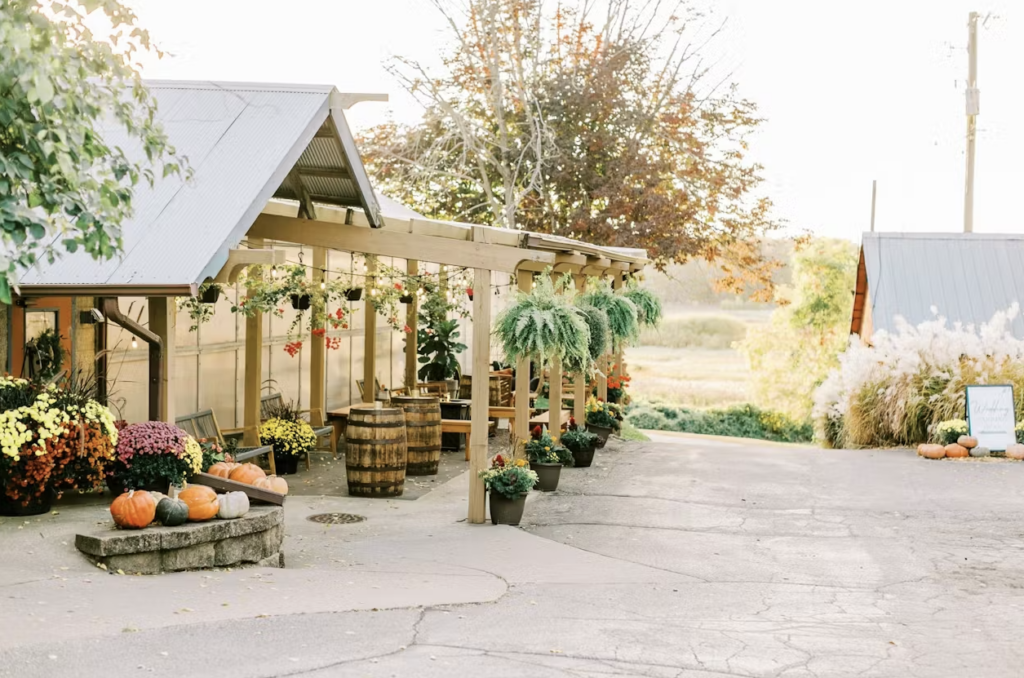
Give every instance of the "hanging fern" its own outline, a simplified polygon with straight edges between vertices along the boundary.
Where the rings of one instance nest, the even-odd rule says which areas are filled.
[[[618,348],[638,338],[640,330],[637,307],[632,301],[624,296],[613,291],[609,283],[603,283],[583,296],[579,302],[584,305],[590,305],[606,312],[610,332],[614,349]]]
[[[608,345],[609,326],[607,314],[602,310],[590,305],[582,305],[578,307],[588,325],[590,333],[589,350],[591,358],[595,361],[606,353]]]
[[[638,287],[632,287],[625,292],[624,296],[635,304],[638,312],[638,319],[641,325],[652,327],[656,326],[660,323],[662,316],[662,305],[660,299],[649,290]]]
[[[502,344],[507,362],[513,363],[522,357],[534,358],[544,361],[557,357],[561,359],[564,369],[571,373],[587,371],[591,365],[589,327],[582,313],[568,302],[567,298],[557,293],[549,273],[545,272],[540,277],[533,291],[529,293],[518,293],[514,303],[503,311],[496,319],[494,332]]]

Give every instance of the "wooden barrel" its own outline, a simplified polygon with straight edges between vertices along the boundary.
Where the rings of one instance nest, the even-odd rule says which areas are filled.
[[[391,404],[405,411],[406,432],[408,456],[406,474],[411,476],[434,475],[438,473],[441,448],[441,412],[439,399],[432,397],[394,396]]]
[[[403,494],[407,460],[407,443],[404,411],[399,408],[375,408],[369,405],[364,407],[353,407],[349,414],[346,432],[346,466],[349,494],[353,496],[378,497],[395,497]]]
[[[462,375],[460,378],[460,386],[458,396],[459,399],[472,399],[472,375]]]

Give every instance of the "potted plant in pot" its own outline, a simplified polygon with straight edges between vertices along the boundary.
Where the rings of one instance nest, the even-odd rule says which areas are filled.
[[[531,432],[531,439],[525,443],[525,452],[529,460],[531,469],[537,473],[538,479],[537,489],[547,492],[556,490],[559,482],[562,466],[571,466],[573,462],[572,452],[552,439],[549,433],[538,425]]]
[[[459,341],[460,333],[458,319],[448,319],[448,313],[459,308],[450,302],[437,283],[425,279],[422,286],[423,292],[419,316],[419,327],[417,333],[417,345],[418,361],[421,366],[417,373],[419,379],[428,382],[446,382],[450,397],[457,397],[461,370],[457,355],[466,350],[467,346]]]
[[[596,434],[578,426],[575,419],[571,417],[566,431],[561,437],[559,442],[565,446],[572,454],[574,461],[573,465],[578,468],[585,468],[591,466],[599,438]]]
[[[538,481],[537,473],[526,467],[526,461],[507,459],[499,454],[493,459],[491,467],[479,474],[489,494],[491,520],[493,524],[518,525],[522,518],[527,494]]]
[[[587,401],[585,409],[586,415],[586,429],[598,436],[598,448],[604,447],[609,436],[621,429],[621,424],[611,406],[607,403],[593,396]]]
[[[262,442],[273,447],[275,467],[279,475],[296,474],[299,457],[314,449],[317,443],[316,435],[310,425],[299,417],[298,411],[289,403],[281,406],[275,410],[272,417],[261,425],[259,433]]]
[[[169,485],[181,486],[202,468],[203,453],[200,445],[194,438],[178,427],[162,422],[144,422],[125,426],[120,430],[117,441],[116,454],[107,482],[113,494],[119,495],[128,490],[151,490],[165,492]]]

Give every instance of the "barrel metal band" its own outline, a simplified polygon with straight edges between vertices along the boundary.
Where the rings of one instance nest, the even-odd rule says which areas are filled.
[[[393,422],[374,422],[350,421],[347,427],[351,428],[356,427],[371,428],[396,428],[405,427],[405,421]]]
[[[371,445],[375,444],[379,445],[386,444],[406,443],[406,439],[404,436],[399,438],[379,439],[362,439],[346,438],[346,444],[352,445],[365,444]]]
[[[353,471],[375,472],[384,471],[404,471],[407,467],[406,463],[399,465],[373,466],[347,465],[347,469]]]

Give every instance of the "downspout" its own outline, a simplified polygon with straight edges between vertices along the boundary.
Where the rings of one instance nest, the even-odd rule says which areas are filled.
[[[163,343],[160,337],[130,318],[123,315],[120,309],[116,298],[105,297],[101,299],[100,308],[106,319],[113,322],[120,327],[128,331],[149,345],[149,411],[148,420],[153,421],[160,421],[163,409],[161,384],[163,380]]]

